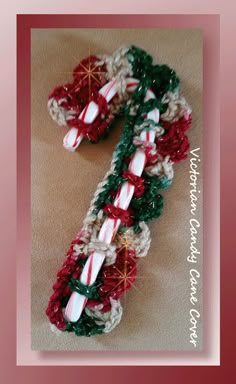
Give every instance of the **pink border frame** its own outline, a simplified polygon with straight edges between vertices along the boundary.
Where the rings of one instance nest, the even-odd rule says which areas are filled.
[[[19,365],[144,365],[219,365],[219,319],[208,311],[214,305],[214,314],[219,313],[219,243],[213,239],[219,231],[219,217],[215,215],[218,208],[218,175],[211,172],[211,166],[215,151],[219,146],[219,91],[216,80],[219,75],[219,16],[213,15],[90,15],[22,15],[17,17],[17,64],[18,68],[17,91],[17,108],[18,112],[17,121],[18,126],[17,155],[18,214],[18,264],[17,305],[18,309],[17,326],[17,361]],[[204,327],[205,339],[205,346],[202,352],[109,352],[39,352],[30,350],[30,337],[29,333],[30,325],[30,229],[30,28],[77,28],[85,28],[115,28],[199,28],[203,30],[204,46],[204,107],[203,121],[208,130],[204,129],[204,192],[204,221],[204,230],[208,235],[204,243],[204,282],[205,290],[204,303],[205,323]],[[209,130],[214,130],[214,135],[209,135]],[[215,248],[213,254],[212,249],[213,243]]]

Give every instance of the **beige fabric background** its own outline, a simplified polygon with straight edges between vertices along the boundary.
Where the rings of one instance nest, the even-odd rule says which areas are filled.
[[[202,41],[201,30],[129,29],[49,29],[40,30],[34,29],[32,33],[32,150],[32,325],[32,349],[39,350],[193,350],[189,340],[189,311],[191,307],[189,300],[190,291],[189,272],[190,267],[187,258],[189,254],[190,240],[189,220],[190,216],[189,185],[189,160],[176,165],[174,182],[168,191],[163,191],[164,199],[164,209],[161,218],[152,222],[150,226],[152,238],[151,248],[147,257],[140,261],[138,275],[144,277],[136,281],[137,289],[133,288],[127,294],[122,321],[116,329],[109,334],[88,338],[66,333],[58,336],[51,332],[45,311],[57,271],[61,266],[71,241],[81,227],[83,219],[97,185],[109,167],[112,153],[121,133],[122,124],[117,125],[108,138],[95,146],[84,141],[76,153],[69,153],[62,146],[62,141],[67,129],[58,127],[50,118],[47,111],[47,97],[54,87],[71,81],[71,71],[81,59],[92,53],[111,53],[120,46],[134,44],[143,48],[153,55],[155,62],[165,63],[176,69],[181,81],[181,91],[193,108],[193,123],[189,132],[189,136],[192,149],[201,146]],[[198,348],[201,348],[202,326],[202,317],[198,324]],[[197,296],[201,300],[201,286]]]

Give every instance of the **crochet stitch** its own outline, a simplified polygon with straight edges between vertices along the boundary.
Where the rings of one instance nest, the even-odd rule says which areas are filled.
[[[124,115],[125,122],[121,137],[112,158],[110,169],[99,184],[92,200],[81,230],[71,244],[62,267],[57,274],[57,280],[53,287],[54,292],[50,298],[46,313],[54,330],[73,332],[78,336],[89,336],[112,331],[119,324],[123,312],[120,300],[125,291],[132,287],[136,277],[138,259],[147,255],[150,244],[150,233],[147,223],[161,215],[164,200],[159,190],[169,188],[174,177],[173,164],[186,158],[190,146],[186,132],[192,122],[191,109],[184,98],[179,93],[179,80],[174,70],[165,65],[153,64],[153,58],[142,49],[132,46],[119,48],[113,55],[90,56],[80,62],[73,72],[73,82],[57,88],[49,95],[48,108],[51,117],[61,126],[66,126],[70,129],[64,140],[64,147],[72,152],[77,148],[84,137],[94,143],[107,136],[118,115]],[[87,68],[93,73],[92,79],[83,75]]]

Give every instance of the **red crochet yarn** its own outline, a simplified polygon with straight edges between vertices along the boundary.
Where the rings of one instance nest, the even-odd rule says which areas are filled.
[[[99,288],[100,300],[94,300],[90,299],[87,303],[87,307],[90,308],[94,307],[102,303],[103,307],[100,311],[104,313],[111,309],[110,297],[116,300],[120,298],[124,293],[127,290],[132,287],[136,277],[137,271],[137,267],[135,254],[135,250],[129,250],[125,248],[121,248],[117,253],[117,258],[115,263],[108,266],[104,266],[101,277],[102,284]]]
[[[103,285],[99,288],[99,292],[102,297],[107,296],[107,295],[117,300],[124,292],[132,286],[135,280],[137,272],[137,265],[135,261],[135,251],[128,251],[125,247],[117,252],[117,258],[115,263],[108,266],[104,266],[102,273],[102,277]]]
[[[88,98],[88,90],[86,89],[80,89],[80,85],[76,83],[68,83],[67,85],[61,86],[56,87],[53,92],[49,95],[49,99],[53,98],[58,101],[63,100],[60,105],[61,106],[68,110],[72,111],[72,110],[78,114],[80,114],[83,108],[86,106]]]
[[[144,180],[142,177],[135,175],[131,172],[128,170],[127,170],[123,172],[122,176],[131,184],[135,187],[134,196],[137,198],[141,197],[143,195],[145,187],[144,186]]]
[[[179,121],[171,123],[169,122],[162,122],[162,125],[165,130],[165,134],[157,138],[156,141],[158,152],[158,154],[164,157],[170,154],[170,160],[176,163],[182,160],[187,158],[187,153],[190,146],[188,138],[185,132],[189,127],[191,123],[192,118],[190,114],[187,120],[183,116]]]
[[[158,156],[155,150],[153,154],[152,152],[153,148],[152,147],[150,148],[145,148],[146,164],[144,165],[149,166],[154,165],[156,163],[158,159]]]
[[[121,220],[122,223],[127,226],[131,226],[133,223],[133,219],[131,218],[132,210],[129,208],[126,210],[123,209],[115,206],[109,203],[110,204],[106,204],[103,208],[103,211],[108,214],[108,217]]]
[[[137,271],[136,259],[134,250],[128,250],[125,248],[120,248],[117,252],[117,258],[115,263],[109,266],[104,266],[101,277],[102,284],[99,289],[100,300],[89,299],[86,307],[91,308],[102,303],[104,305],[100,312],[108,312],[111,308],[110,297],[117,300],[128,289],[134,284]],[[82,267],[79,266],[77,262],[78,257],[86,257],[82,254],[78,256],[74,254],[73,245],[84,243],[78,238],[71,242],[70,248],[67,253],[67,257],[63,264],[62,268],[57,272],[57,280],[53,287],[54,292],[50,297],[48,306],[46,310],[46,313],[49,318],[51,323],[55,325],[59,330],[65,330],[66,324],[62,311],[63,307],[63,299],[68,299],[72,292],[68,285],[70,278],[78,279],[82,271]]]
[[[78,278],[81,273],[82,269],[78,266],[77,262],[78,256],[74,254],[73,245],[76,244],[80,244],[83,242],[77,237],[71,244],[70,248],[67,253],[67,256],[65,260],[61,269],[57,273],[57,280],[53,287],[54,292],[51,296],[49,300],[48,306],[46,310],[46,313],[49,318],[51,323],[55,325],[59,330],[65,330],[66,324],[62,311],[63,307],[63,299],[69,298],[72,292],[68,286],[68,283],[71,277]],[[84,257],[81,254],[80,257]]]
[[[88,123],[84,123],[82,119],[79,119],[77,115],[75,118],[68,121],[68,125],[79,129],[79,133],[86,137],[93,142],[97,142],[101,136],[105,134],[110,124],[114,118],[113,114],[109,112],[108,107],[107,101],[102,95],[97,92],[92,95],[89,99],[89,102],[94,101],[98,105],[99,109],[99,114],[93,123],[89,124]]]
[[[99,92],[100,88],[106,83],[105,72],[106,74],[106,69],[105,65],[99,66],[94,63],[100,60],[95,56],[89,56],[81,61],[77,67],[73,71],[74,82],[55,88],[53,92],[49,95],[49,99],[53,98],[58,101],[63,100],[59,105],[69,111],[74,111],[73,119],[67,121],[67,125],[71,127],[79,128],[80,132],[92,142],[97,142],[101,136],[105,134],[107,129],[114,118],[113,114],[109,112],[107,101]],[[90,101],[94,101],[99,107],[99,115],[92,124],[85,124],[79,117],[83,109],[87,106]]]
[[[131,244],[138,250],[149,246],[149,238],[147,232],[143,232],[143,238],[136,237],[136,229],[143,231],[139,222],[148,222],[153,218],[159,216],[162,208],[162,198],[157,191],[159,187],[154,177],[152,183],[149,174],[159,173],[159,165],[168,180],[159,186],[166,186],[173,178],[172,163],[186,158],[189,144],[185,131],[189,128],[192,119],[187,110],[183,118],[176,122],[161,121],[160,135],[153,141],[158,132],[150,121],[151,136],[146,132],[144,141],[142,134],[146,128],[145,120],[154,107],[161,110],[162,100],[150,100],[150,105],[140,105],[141,100],[146,92],[151,83],[155,90],[148,89],[155,97],[156,85],[160,83],[158,98],[167,91],[172,91],[178,85],[179,81],[174,71],[165,66],[152,66],[149,55],[132,46],[129,52],[124,54],[132,68],[133,76],[141,82],[127,80],[127,89],[135,84],[135,93],[125,108],[125,104],[121,99],[118,90],[123,90],[123,80],[120,76],[123,72],[123,51],[117,56],[104,61],[109,66],[96,64],[101,60],[93,54],[82,60],[73,71],[73,82],[54,89],[49,97],[48,108],[52,118],[61,125],[77,128],[70,131],[63,143],[67,149],[74,150],[79,143],[79,136],[87,137],[91,142],[97,142],[107,131],[114,118],[112,111],[125,112],[126,122],[116,154],[121,159],[112,163],[112,171],[115,176],[114,180],[106,178],[102,188],[97,191],[88,214],[83,232],[72,242],[63,265],[57,274],[57,280],[53,286],[54,293],[51,295],[46,313],[51,323],[61,330],[73,331],[78,335],[89,336],[98,333],[110,331],[120,320],[122,309],[118,303],[111,300],[118,300],[134,283],[137,271],[136,255],[135,250],[130,250]],[[119,221],[125,226],[134,225],[133,231],[134,240],[129,242],[125,237],[121,240],[125,246],[117,249],[119,240],[112,243],[117,233]],[[137,176],[128,170],[121,172],[124,168],[122,162],[126,163],[125,169],[130,169],[130,161],[138,147],[145,153],[145,164],[137,165],[137,172],[144,177]],[[100,208],[113,220],[111,227],[112,235],[104,230],[105,235],[100,245],[98,232],[100,219]],[[141,200],[131,201],[131,207],[124,210],[119,197],[123,193],[128,207],[133,196]],[[99,111],[97,117],[90,112],[91,102],[96,103]],[[74,249],[75,244],[83,244],[86,242],[83,253],[79,254]],[[84,295],[83,305],[78,304],[76,293]],[[159,125],[159,113],[155,113],[152,118],[155,124]],[[125,180],[133,186],[126,191],[122,186]],[[89,313],[88,308],[96,310],[101,321],[96,321],[96,312]],[[100,312],[112,310],[109,316],[100,316]],[[113,81],[105,89],[101,89],[112,76]],[[124,76],[130,72],[125,62],[124,67]],[[169,167],[160,163],[167,157],[166,162],[170,161]],[[114,73],[110,76],[109,65],[114,66]],[[151,172],[144,168],[157,164]],[[106,249],[103,243],[111,244],[111,248]],[[85,123],[86,118],[93,120],[91,124]],[[111,257],[110,250],[115,253],[116,258]],[[100,253],[104,256],[98,259],[96,252]],[[81,280],[81,274],[84,269],[83,277],[90,277]],[[180,113],[187,107],[181,105]],[[79,319],[82,310],[86,313]],[[108,200],[114,203],[104,205]],[[125,228],[121,227],[121,237]],[[70,302],[72,291],[74,296]],[[86,281],[88,285],[83,284],[82,281]],[[136,136],[140,129],[140,136]],[[79,239],[86,237],[85,241]],[[100,94],[99,89],[105,96]]]
[[[74,69],[73,71],[73,75],[74,79],[78,81],[82,81],[86,80],[88,83],[88,78],[87,73],[91,73],[94,79],[98,85],[98,88],[100,88],[105,84],[106,80],[105,76],[106,72],[106,66],[104,65],[98,65],[95,63],[99,62],[99,58],[94,55],[90,55],[82,60],[80,62]]]

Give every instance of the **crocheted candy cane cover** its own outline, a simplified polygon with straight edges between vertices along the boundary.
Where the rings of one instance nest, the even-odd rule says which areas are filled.
[[[163,199],[159,191],[169,187],[173,179],[173,164],[186,158],[190,146],[185,132],[191,124],[191,110],[185,99],[179,95],[179,80],[175,72],[166,65],[154,65],[151,56],[139,48],[132,46],[127,48],[121,48],[111,56],[91,56],[81,61],[73,73],[73,82],[57,88],[49,95],[48,107],[51,117],[60,125],[64,125],[70,128],[64,139],[64,147],[73,152],[85,137],[93,143],[106,136],[117,116],[124,115],[125,121],[123,131],[112,158],[110,169],[98,186],[80,232],[72,242],[63,265],[57,274],[57,280],[53,287],[54,292],[50,298],[46,313],[54,329],[72,332],[81,337],[110,332],[120,321],[122,316],[121,295],[134,284],[137,271],[137,262],[140,257],[146,256],[150,245],[150,234],[147,223],[161,215],[163,204]]]

